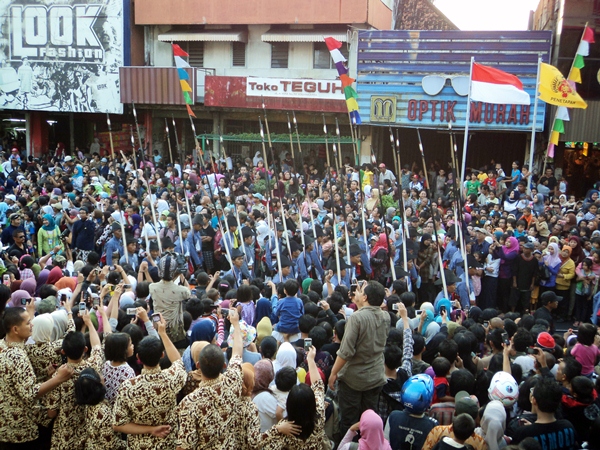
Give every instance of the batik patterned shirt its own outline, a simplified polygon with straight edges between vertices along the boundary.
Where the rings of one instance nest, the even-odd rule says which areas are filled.
[[[39,403],[36,399],[40,386],[37,382],[34,370],[27,356],[24,343],[9,343],[2,339],[0,346],[0,442],[21,443],[32,441],[38,438],[38,430],[37,421],[41,412]]]
[[[171,431],[166,438],[157,437],[150,434],[128,435],[128,450],[171,449],[175,448],[175,439],[177,435],[177,424],[176,405],[177,394],[183,387],[186,380],[186,372],[182,360],[180,359],[172,364],[170,368],[163,370],[158,367],[150,369],[143,368],[141,375],[123,382],[118,392],[116,401],[113,409],[114,413],[113,426],[121,426],[131,423],[148,426],[171,425]]]
[[[202,381],[197,389],[185,398],[179,406],[178,414],[180,427],[176,445],[184,449],[223,450],[237,450],[237,424],[243,380],[242,367],[242,358],[236,355],[232,357],[226,372],[215,379]]]

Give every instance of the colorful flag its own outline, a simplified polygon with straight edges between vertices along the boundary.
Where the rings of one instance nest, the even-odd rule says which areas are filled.
[[[545,102],[552,105],[569,107],[570,108],[587,108],[587,104],[576,92],[568,81],[564,77],[557,68],[545,63],[541,63],[540,72],[540,83],[538,87],[539,94],[539,98]]]
[[[180,86],[182,90],[182,95],[189,115],[195,117],[189,105],[193,105],[194,103],[193,94],[192,96],[193,91],[187,80],[189,80],[189,76],[184,69],[192,67],[182,58],[190,56],[177,44],[172,44],[173,53],[175,65],[177,68],[178,75],[180,79]]]
[[[357,101],[358,95],[351,85],[355,80],[348,76],[348,70],[345,64],[347,60],[339,50],[342,46],[342,43],[331,37],[324,38],[327,47],[330,52],[333,61],[336,68],[343,87],[346,100],[347,107],[353,124],[357,125],[362,123],[360,118],[359,109]]]
[[[473,101],[478,101],[493,104],[511,104],[530,105],[531,101],[530,95],[523,90],[523,84],[516,76],[492,67],[481,65],[477,63],[473,63],[470,98]]]
[[[556,119],[559,119],[565,121],[570,121],[569,113],[567,108],[563,106],[561,106],[557,108],[556,115]]]

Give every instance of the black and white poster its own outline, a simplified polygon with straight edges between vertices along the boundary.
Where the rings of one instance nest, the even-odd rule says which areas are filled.
[[[123,65],[123,0],[0,0],[0,109],[42,110],[46,111],[122,113],[119,91],[119,67]]]

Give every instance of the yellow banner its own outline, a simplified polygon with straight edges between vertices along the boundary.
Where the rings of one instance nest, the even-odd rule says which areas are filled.
[[[183,80],[180,80],[180,84],[182,89],[182,91],[187,92],[192,92],[192,90],[190,86],[187,81]]]
[[[551,134],[550,138],[550,142],[555,145],[558,145],[559,141],[560,133],[557,131],[552,131]]]
[[[573,88],[556,67],[545,63],[541,63],[540,71],[539,98],[546,103],[558,106],[565,106],[571,108],[587,108],[587,104]]]

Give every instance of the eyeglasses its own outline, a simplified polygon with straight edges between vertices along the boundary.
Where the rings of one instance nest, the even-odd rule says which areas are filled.
[[[26,237],[23,235],[19,236],[16,237],[19,239],[23,239]]]
[[[446,85],[446,81],[449,80],[452,87],[458,96],[467,96],[469,91],[469,76],[428,75],[422,78],[422,87],[425,93],[429,95],[434,96],[440,93]]]

